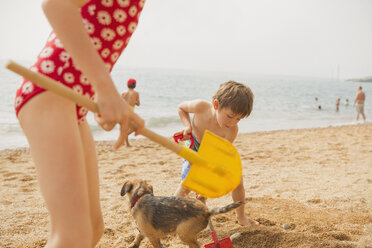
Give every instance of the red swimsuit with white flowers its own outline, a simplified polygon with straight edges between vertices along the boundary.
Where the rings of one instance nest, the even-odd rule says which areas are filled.
[[[108,70],[111,71],[113,66],[128,43],[137,26],[138,22],[145,0],[91,0],[80,9],[84,24],[94,46],[102,59],[105,63]],[[74,64],[72,59],[65,49],[56,35],[52,32],[49,37],[45,46],[40,53],[35,64],[31,66],[31,70],[36,71],[62,83],[80,94],[93,99],[94,97],[94,92],[91,85],[86,78]],[[24,104],[33,97],[46,90],[40,87],[25,79],[17,90],[15,101],[15,109],[17,114]],[[87,113],[85,108],[77,105],[77,115],[79,121],[83,121]]]

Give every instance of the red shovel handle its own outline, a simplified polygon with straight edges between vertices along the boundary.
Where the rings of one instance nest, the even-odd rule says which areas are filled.
[[[181,132],[180,134],[176,135],[173,136],[174,141],[177,143],[179,143],[180,138],[181,139],[183,139],[184,136]],[[191,149],[194,145],[195,142],[194,139],[193,135],[190,133],[190,142],[191,140],[189,148]]]
[[[220,243],[218,239],[218,237],[216,231],[212,230],[214,231],[211,231],[211,235],[215,245],[221,245],[220,244]],[[217,247],[219,246],[215,246]]]

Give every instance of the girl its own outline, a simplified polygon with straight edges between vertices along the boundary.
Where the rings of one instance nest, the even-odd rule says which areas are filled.
[[[42,89],[25,79],[16,94],[15,108],[20,124],[28,140],[35,165],[42,194],[49,212],[51,221],[51,230],[46,247],[95,247],[103,233],[103,221],[100,205],[98,172],[94,141],[90,130],[85,118],[87,110],[63,98]],[[43,0],[43,10],[54,31],[50,35],[44,48],[40,53],[35,64],[30,68],[52,78],[80,93],[96,101],[100,114],[95,116],[96,120],[104,130],[109,131],[119,122],[120,126],[120,136],[115,145],[116,150],[122,145],[127,136],[129,120],[135,122],[138,127],[138,133],[144,126],[144,121],[132,111],[127,103],[121,98],[114,85],[109,73],[121,53],[127,45],[132,34],[136,28],[144,3],[140,0]]]

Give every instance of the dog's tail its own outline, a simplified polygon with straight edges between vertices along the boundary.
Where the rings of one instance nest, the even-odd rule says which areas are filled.
[[[245,203],[241,201],[237,201],[237,202],[232,203],[223,207],[215,208],[211,209],[209,212],[211,216],[219,214],[225,213],[234,209],[238,207],[243,204]]]

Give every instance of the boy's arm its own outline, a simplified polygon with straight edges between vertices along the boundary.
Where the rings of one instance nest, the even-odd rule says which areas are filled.
[[[140,106],[140,99],[139,94],[137,91],[137,95],[136,104],[138,106]]]
[[[226,139],[231,143],[233,143],[236,138],[238,134],[238,126],[234,127],[233,128],[232,126],[231,131],[227,136]]]
[[[184,139],[188,139],[190,135],[189,135],[192,131],[191,119],[190,118],[190,113],[194,113],[202,112],[206,106],[208,106],[209,103],[205,101],[201,100],[193,100],[191,101],[185,101],[178,105],[178,113],[181,120],[185,127],[184,132],[183,130]]]
[[[127,94],[127,92],[123,92],[121,95],[122,99],[124,99],[124,101]]]

